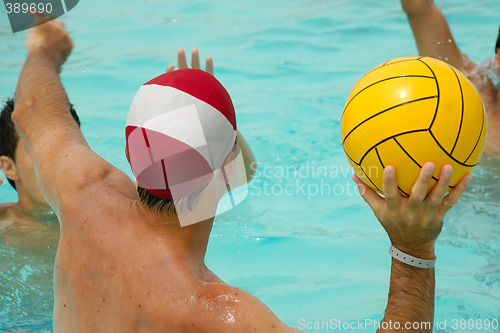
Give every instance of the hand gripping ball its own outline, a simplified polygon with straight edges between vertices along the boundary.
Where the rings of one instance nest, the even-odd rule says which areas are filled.
[[[341,123],[341,137],[344,150],[354,170],[363,181],[374,190],[382,193],[383,171],[384,167],[390,165],[395,166],[397,181],[401,195],[409,196],[423,164],[427,162],[435,162],[436,166],[429,189],[437,182],[443,165],[450,164],[454,170],[450,185],[450,190],[467,173],[472,172],[477,165],[484,149],[486,134],[486,117],[483,104],[478,93],[472,83],[459,71],[450,65],[437,59],[426,57],[403,57],[390,60],[372,69],[355,85],[348,98],[343,113]]]

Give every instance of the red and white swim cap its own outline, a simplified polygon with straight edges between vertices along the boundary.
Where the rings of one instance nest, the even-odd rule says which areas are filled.
[[[177,199],[187,196],[205,185],[220,171],[227,156],[232,150],[236,137],[236,120],[234,108],[230,96],[223,86],[210,74],[198,69],[183,69],[161,75],[144,84],[135,95],[129,110],[126,127],[126,139],[130,165],[137,182],[151,194],[166,199]]]

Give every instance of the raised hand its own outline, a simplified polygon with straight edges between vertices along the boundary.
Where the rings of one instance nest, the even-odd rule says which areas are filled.
[[[434,245],[441,231],[444,216],[458,200],[467,187],[472,176],[468,174],[447,194],[448,188],[453,170],[450,165],[443,166],[438,182],[430,193],[426,195],[435,167],[434,163],[426,163],[422,168],[418,179],[413,187],[409,198],[402,197],[398,190],[396,179],[396,172],[393,166],[386,166],[383,176],[384,181],[383,188],[384,198],[368,187],[355,174],[353,178],[360,188],[363,198],[368,204],[388,234],[393,245],[398,249],[411,255],[424,258],[434,256]]]
[[[26,47],[29,53],[34,52],[43,52],[51,55],[59,66],[64,63],[71,52],[73,45],[70,37],[65,29],[63,21],[58,20],[53,20],[34,27],[29,31],[26,41]],[[46,20],[46,18],[39,16],[36,17],[37,20]]]
[[[178,68],[181,69],[189,68],[187,63],[184,49],[179,49],[177,54],[177,58]],[[191,68],[201,69],[200,64],[199,53],[198,49],[193,49],[191,55]],[[210,57],[206,57],[206,66],[205,71],[213,75],[213,59]],[[171,72],[175,70],[175,66],[171,64],[167,67],[166,71],[167,73]]]

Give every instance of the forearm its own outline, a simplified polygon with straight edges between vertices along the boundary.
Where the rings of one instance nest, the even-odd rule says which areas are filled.
[[[434,245],[442,229],[444,216],[466,189],[471,177],[467,175],[458,183],[452,191],[448,192],[453,170],[450,165],[443,166],[439,176],[439,180],[433,187],[431,191],[427,193],[435,168],[435,163],[429,162],[423,165],[418,178],[412,188],[409,198],[402,197],[399,191],[396,179],[396,171],[393,166],[386,166],[383,175],[383,186],[384,198],[380,197],[376,192],[363,183],[357,175],[353,176],[363,198],[369,205],[389,236],[393,247],[391,247],[392,264],[389,297],[384,318],[378,332],[416,332],[420,333],[432,332],[434,309],[434,292],[435,288],[434,265]]]
[[[49,51],[38,51],[29,53],[20,75],[17,86],[15,100],[15,110],[12,116],[22,137],[24,137],[29,145],[35,141],[34,138],[39,137],[41,131],[46,125],[58,120],[61,117],[69,116],[68,111],[69,102],[59,77],[59,66],[57,61]]]
[[[388,301],[385,315],[380,328],[377,332],[432,332],[434,312],[434,300],[435,280],[434,269],[425,269],[410,266],[393,258],[392,263],[390,287]],[[427,256],[430,260],[433,257]]]
[[[434,5],[434,1],[430,0],[401,0],[401,4],[402,8],[408,16],[409,15],[413,15],[424,14],[426,10],[430,10],[432,4],[433,5]]]
[[[16,91],[15,102],[15,110],[12,115],[12,119],[16,125],[16,129],[20,138],[24,140],[34,166],[42,191],[50,204],[55,204],[55,181],[60,173],[61,157],[57,149],[69,141],[68,136],[70,132],[80,133],[78,126],[69,113],[69,102],[59,77],[59,62],[47,51],[39,50],[29,53],[20,75]]]
[[[419,55],[433,57],[445,61],[459,69],[463,68],[463,58],[461,52],[457,46],[447,22],[443,14],[433,1],[425,0],[401,0],[402,7],[406,14],[412,30],[417,46]]]

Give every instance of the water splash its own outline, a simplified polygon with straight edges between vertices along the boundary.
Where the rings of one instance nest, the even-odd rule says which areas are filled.
[[[481,89],[487,85],[491,81],[495,88],[499,89],[500,85],[500,69],[495,67],[494,60],[493,58],[488,58],[478,63],[477,62],[471,71],[464,70],[464,74],[468,76],[480,77],[483,79],[478,82],[478,88]],[[465,67],[472,62],[466,57],[462,60],[464,60]]]

